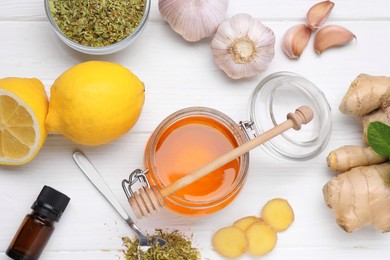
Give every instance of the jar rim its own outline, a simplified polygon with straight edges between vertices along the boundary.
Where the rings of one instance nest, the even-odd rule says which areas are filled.
[[[74,49],[83,53],[97,55],[104,55],[114,53],[119,51],[125,48],[133,42],[140,34],[143,30],[145,26],[149,16],[151,5],[151,0],[145,0],[145,6],[143,16],[135,30],[131,33],[125,38],[120,41],[110,45],[106,46],[99,47],[95,47],[83,45],[72,40],[65,35],[58,26],[54,19],[50,10],[49,0],[45,0],[44,3],[46,15],[52,27],[56,34],[65,44]]]
[[[185,118],[196,116],[205,117],[209,119],[215,120],[231,132],[235,140],[239,146],[246,141],[244,133],[238,125],[229,117],[225,114],[217,110],[206,107],[186,107],[188,108],[181,109],[173,113],[164,119],[157,127],[149,139],[148,143],[145,150],[145,165],[149,170],[149,174],[153,174],[152,178],[159,188],[163,188],[165,187],[156,174],[154,174],[155,170],[151,164],[154,164],[154,153],[157,143],[164,132],[171,125]],[[240,190],[244,183],[246,178],[249,165],[249,153],[240,156],[240,164],[237,177],[232,185],[224,194],[217,198],[205,201],[197,201],[187,200],[174,194],[173,194],[166,198],[171,203],[186,207],[190,207],[193,209],[201,209],[209,207],[213,207],[227,200],[232,196],[233,196]]]
[[[306,125],[299,131],[294,131],[286,132],[264,143],[261,147],[268,154],[276,158],[294,161],[302,161],[310,159],[318,155],[326,146],[330,138],[332,125],[331,108],[324,94],[315,84],[298,74],[286,71],[281,71],[269,75],[260,82],[253,91],[250,97],[249,106],[249,118],[254,124],[254,129],[257,135],[259,135],[286,120],[287,113],[295,111],[299,106],[306,105],[312,108],[314,115],[313,121]]]

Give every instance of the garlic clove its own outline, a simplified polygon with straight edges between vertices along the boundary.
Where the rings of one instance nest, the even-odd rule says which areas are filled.
[[[228,7],[228,0],[211,0],[213,1],[205,0],[159,0],[159,11],[163,17],[174,31],[182,36],[186,41],[195,42],[207,37],[212,36],[216,31],[218,26],[225,18],[225,14]]]
[[[310,39],[311,34],[312,32],[310,28],[304,24],[300,24],[290,28],[284,35],[282,41],[282,48],[287,57],[291,59],[299,59],[303,51],[307,45]]]
[[[330,1],[324,1],[316,4],[311,7],[307,13],[307,25],[314,31],[321,27],[327,19],[330,13],[334,6],[334,3]]]
[[[214,59],[218,67],[224,71],[230,78],[235,79],[253,76],[260,73],[265,70],[273,59],[274,55],[275,36],[272,30],[247,14],[238,14],[221,23],[211,43],[211,47]]]
[[[320,54],[327,49],[332,47],[345,45],[352,41],[352,40],[356,38],[356,36],[351,32],[347,29],[341,26],[335,25],[327,25],[320,29],[317,33],[314,40],[314,49],[316,53]]]

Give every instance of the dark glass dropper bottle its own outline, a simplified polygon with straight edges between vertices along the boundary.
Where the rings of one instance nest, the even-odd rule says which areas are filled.
[[[25,217],[19,229],[13,239],[6,252],[7,255],[13,259],[18,260],[35,260],[39,258],[50,237],[54,230],[54,222],[58,222],[69,202],[70,198],[58,191],[48,186],[44,186],[35,202],[34,203],[31,208],[33,211]]]

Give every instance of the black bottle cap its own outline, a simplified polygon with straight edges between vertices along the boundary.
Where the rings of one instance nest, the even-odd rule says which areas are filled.
[[[66,208],[70,200],[70,198],[64,194],[48,186],[44,186],[36,200],[30,208],[38,212],[54,221],[58,222],[62,214]]]

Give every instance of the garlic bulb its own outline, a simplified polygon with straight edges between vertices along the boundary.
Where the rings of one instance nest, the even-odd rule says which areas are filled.
[[[228,0],[159,0],[159,9],[161,14],[175,32],[179,34],[186,40],[192,42],[198,41],[203,38],[212,36],[216,31],[218,26],[225,18],[225,14],[228,7]]]
[[[211,47],[216,64],[231,78],[236,79],[253,76],[265,70],[274,57],[274,53],[275,37],[273,31],[249,15],[247,14],[238,14],[223,22],[219,27],[216,34],[212,40]]]

